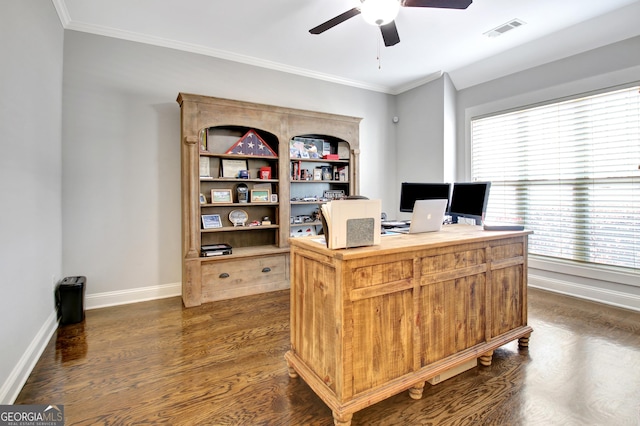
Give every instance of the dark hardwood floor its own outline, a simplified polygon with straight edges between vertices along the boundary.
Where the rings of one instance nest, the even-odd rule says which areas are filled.
[[[84,323],[59,327],[17,399],[15,404],[65,404],[66,425],[333,425],[332,413],[301,379],[290,379],[283,356],[289,345],[289,292],[280,292],[213,303],[194,308],[183,308],[180,297],[87,311]],[[413,400],[404,392],[354,414],[352,425],[640,425],[640,313],[531,289],[529,295],[529,323],[534,329],[528,349],[519,349],[515,341],[496,350],[491,367],[479,366],[434,386],[427,384],[422,400]]]

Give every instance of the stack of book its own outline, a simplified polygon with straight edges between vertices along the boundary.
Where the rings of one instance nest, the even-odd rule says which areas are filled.
[[[227,244],[214,244],[210,245],[205,245],[201,246],[201,257],[207,257],[224,255],[228,255],[232,254],[232,247]]]

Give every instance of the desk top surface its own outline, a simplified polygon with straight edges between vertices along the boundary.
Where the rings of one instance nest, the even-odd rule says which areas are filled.
[[[417,234],[393,234],[389,235],[383,234],[379,245],[363,247],[331,250],[326,247],[323,236],[314,236],[290,239],[291,247],[298,247],[310,250],[340,259],[348,259],[366,257],[374,255],[381,255],[448,246],[455,244],[462,244],[530,235],[533,231],[484,231],[482,226],[457,224],[443,226],[442,231]]]

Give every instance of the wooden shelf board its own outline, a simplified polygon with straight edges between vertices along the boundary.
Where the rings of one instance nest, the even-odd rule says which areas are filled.
[[[228,232],[232,232],[243,231],[247,232],[250,231],[255,231],[267,229],[278,229],[280,225],[268,225],[250,226],[239,226],[237,227],[227,226],[219,228],[201,229],[202,233]]]
[[[200,261],[208,261],[227,260],[236,258],[251,257],[263,255],[271,255],[281,253],[289,253],[289,247],[280,247],[273,245],[263,245],[265,246],[242,247],[232,248],[232,254],[228,255],[213,256],[207,257],[200,257]]]
[[[291,180],[290,183],[314,183],[339,184],[349,184],[349,181],[331,180]]]
[[[241,183],[245,182],[262,183],[277,183],[280,181],[277,179],[267,179],[251,178],[247,179],[233,178],[212,177],[200,176],[200,182],[222,182]]]
[[[315,205],[324,204],[328,202],[328,200],[326,201],[291,201],[291,205]]]
[[[305,158],[299,158],[293,157],[289,159],[293,162],[293,161],[308,162],[323,163],[340,164],[344,164],[348,165],[350,160],[342,159],[335,160],[327,159]]]
[[[251,155],[229,154],[222,154],[214,153],[207,151],[200,151],[200,156],[205,156],[210,157],[230,159],[263,159],[269,161],[273,161],[278,160],[278,156],[267,156]]]
[[[200,204],[201,207],[208,207],[206,208],[215,207],[232,207],[236,208],[249,207],[274,206],[278,206],[278,203],[264,202],[256,202],[252,203],[212,203]]]

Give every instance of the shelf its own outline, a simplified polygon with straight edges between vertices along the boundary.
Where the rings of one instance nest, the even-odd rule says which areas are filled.
[[[274,245],[267,245],[261,246],[232,248],[232,254],[226,255],[203,257],[198,258],[203,262],[226,260],[248,257],[277,254],[280,253],[289,254],[289,248],[281,248]]]
[[[243,207],[252,207],[275,206],[279,206],[279,203],[265,202],[260,202],[258,203],[214,203],[200,204],[201,209],[202,208],[228,207],[238,208]]]
[[[256,159],[260,160],[261,159],[267,161],[277,161],[279,157],[275,156],[267,156],[251,155],[229,154],[220,154],[212,153],[208,151],[200,151],[199,155],[205,157],[211,157],[229,159]]]
[[[295,162],[299,162],[297,161],[303,162],[322,163],[339,164],[343,164],[347,165],[349,164],[349,160],[341,159],[335,160],[327,159],[305,158],[290,158],[290,161]]]
[[[250,226],[241,226],[235,227],[231,226],[227,226],[219,228],[201,229],[201,233],[211,233],[228,232],[232,232],[245,231],[243,232],[252,231],[256,231],[268,229],[278,229],[280,225],[262,225]]]
[[[277,183],[280,181],[277,179],[267,179],[251,178],[247,179],[233,178],[226,178],[216,177],[218,178],[210,177],[200,176],[200,182],[218,182],[241,183],[247,182],[260,183]]]
[[[291,205],[315,205],[324,204],[328,202],[329,200],[322,201],[318,200],[314,201],[291,201]]]
[[[308,222],[300,224],[295,224],[297,223],[290,224],[290,227],[296,227],[315,226],[322,226],[322,223],[319,221],[316,221],[312,222]]]
[[[317,183],[324,184],[349,184],[349,181],[333,180],[290,180],[290,183],[300,183],[307,184],[314,183],[319,184]]]

